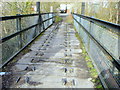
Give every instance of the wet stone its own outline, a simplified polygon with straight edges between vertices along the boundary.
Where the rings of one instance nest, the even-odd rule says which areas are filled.
[[[43,56],[45,54],[42,52],[38,52],[34,55],[39,56]]]
[[[46,62],[44,60],[37,58],[36,59],[32,59],[31,63],[35,63],[42,62]]]
[[[34,71],[33,67],[27,66],[29,67],[26,67],[25,71]]]

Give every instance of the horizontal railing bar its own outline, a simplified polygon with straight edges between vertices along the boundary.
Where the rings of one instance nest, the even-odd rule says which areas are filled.
[[[83,18],[84,19],[86,19],[94,23],[98,23],[98,24],[103,26],[107,28],[113,29],[115,29],[111,31],[115,32],[114,31],[119,35],[120,35],[120,25],[118,24],[113,23],[102,20],[91,17],[78,14],[74,13],[73,14]]]
[[[26,17],[33,16],[41,15],[48,14],[52,14],[54,12],[49,12],[51,13],[47,13],[35,14],[28,14],[15,16],[8,16],[0,17],[0,21],[2,21],[14,19]]]
[[[97,41],[86,29],[82,26],[85,30],[85,31],[91,38],[92,39],[97,43],[98,46],[99,44],[99,48],[103,51],[107,53],[113,60],[113,62],[112,62],[116,67],[119,71],[120,69],[120,64],[117,59],[110,54],[100,43],[100,42]],[[81,27],[81,24],[73,17],[73,18]]]
[[[2,43],[18,35],[21,33],[26,31],[38,25],[39,24],[34,24],[36,25],[33,25],[20,31],[14,33],[1,39],[0,42],[1,43]]]
[[[44,22],[45,22],[55,17],[55,16],[52,17],[43,21]]]
[[[31,26],[20,31],[14,33],[1,39],[0,40],[0,44],[16,36],[23,32],[24,32],[34,27],[47,21],[55,17],[54,15],[53,17],[52,17],[41,22],[37,24]]]
[[[2,21],[14,19],[25,17],[32,16],[36,16],[40,14],[25,14],[27,15],[23,15],[11,16],[0,17],[1,18],[0,21]]]
[[[42,34],[40,33],[42,33],[46,30],[53,25],[53,23],[50,25],[45,29],[41,32],[29,42],[22,48],[11,57],[3,64],[0,66],[0,68],[2,68],[6,66],[10,61],[22,51],[29,45],[40,35]]]
[[[47,13],[41,13],[41,15],[48,14],[53,14],[57,12],[49,12]]]

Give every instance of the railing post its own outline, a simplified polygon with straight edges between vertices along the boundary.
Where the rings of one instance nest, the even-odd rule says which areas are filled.
[[[47,21],[47,28],[49,25],[49,21],[48,19]],[[48,13],[48,18],[49,20],[49,15]]]
[[[38,32],[41,33],[41,21],[43,20],[41,20],[40,7],[40,2],[36,2],[37,12],[39,15],[38,19],[38,23],[40,23],[38,26],[40,31]]]
[[[53,24],[55,21],[55,17],[53,19]],[[54,14],[53,12],[53,16],[55,16],[55,12]]]
[[[54,21],[54,18],[52,18],[52,23],[53,25]],[[54,16],[53,12],[52,14],[52,17]]]
[[[49,16],[53,17],[54,16],[53,11],[53,6],[51,6],[50,9],[51,15]],[[52,18],[52,25],[54,22],[54,18]]]
[[[79,17],[79,22],[81,25],[81,17]],[[80,26],[79,28],[79,32],[78,32],[80,35]]]
[[[54,21],[54,18],[52,18],[52,23],[53,25]],[[52,14],[52,17],[54,16],[53,12]]]
[[[54,17],[53,22],[54,24],[56,19],[56,18]],[[54,16],[55,16],[55,14],[53,14]]]
[[[16,32],[21,31],[21,18],[17,18],[16,21],[16,29],[18,31]],[[22,48],[22,35],[21,33],[18,37],[18,47],[21,48]],[[18,16],[21,14],[16,14]]]
[[[82,8],[81,13],[83,16],[85,13],[85,2],[82,2],[82,7],[81,10]]]

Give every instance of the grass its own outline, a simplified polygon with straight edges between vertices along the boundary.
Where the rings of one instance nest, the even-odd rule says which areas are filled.
[[[90,75],[92,78],[92,80],[91,81],[96,85],[93,87],[98,88],[99,88],[103,90],[103,88],[101,84],[99,77],[98,79],[98,74],[93,64],[92,63],[92,62],[87,52],[86,51],[85,47],[82,41],[82,40],[77,32],[75,34],[78,39],[80,42],[80,46],[82,49],[82,53],[87,64],[88,70],[89,68]],[[73,26],[73,22],[72,15],[69,15],[66,19],[65,21],[69,24],[72,24]],[[75,27],[74,28],[76,31]]]
[[[56,23],[62,21],[63,20],[60,16],[56,16],[55,21]]]
[[[96,85],[93,87],[98,88],[99,88],[103,90],[103,88],[101,84],[100,80],[98,76],[98,74],[93,64],[92,63],[92,62],[87,52],[86,51],[85,47],[82,41],[82,40],[77,32],[75,33],[77,34],[75,34],[78,39],[80,42],[82,50],[82,54],[84,55],[84,59],[86,60],[87,66],[89,70],[90,74],[92,78],[92,80],[91,81]],[[75,27],[74,28],[76,31]]]
[[[86,59],[87,66],[89,70],[91,77],[93,78],[92,81],[93,82],[95,83],[96,82],[100,83],[96,85],[95,84],[95,88],[102,88],[102,84],[101,86],[100,81],[98,78],[98,74],[95,68],[94,69],[94,65],[93,65],[91,60],[87,52],[86,51],[85,47],[82,41],[82,40],[77,32],[75,34],[79,41],[80,41],[81,45],[80,46],[82,49],[82,53],[84,56],[85,61]],[[70,24],[73,24],[73,21],[72,16],[68,16],[66,19],[66,22]],[[75,27],[74,28],[76,31]],[[98,81],[96,81],[96,80],[97,80]]]
[[[72,24],[73,22],[73,20],[72,15],[68,15],[70,16],[66,17],[66,20],[65,20],[68,24]]]

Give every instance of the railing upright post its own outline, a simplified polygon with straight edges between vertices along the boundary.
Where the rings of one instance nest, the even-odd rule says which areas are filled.
[[[50,7],[51,17],[55,16],[54,15],[53,10],[53,6]],[[54,22],[54,18],[52,18],[52,25]]]
[[[49,19],[47,22],[47,28],[49,25]],[[48,20],[49,18],[49,13],[48,15]]]
[[[38,26],[39,27],[39,31],[41,34],[41,20],[42,22],[40,11],[40,2],[36,2],[37,12],[39,15],[38,19],[38,23],[40,23]]]
[[[52,18],[52,23],[53,25],[54,21],[54,18]],[[53,12],[52,14],[52,17],[54,16]]]
[[[79,21],[81,25],[81,17],[79,17]],[[79,32],[78,32],[80,35],[80,29],[79,27]]]
[[[85,13],[85,2],[82,2],[81,14],[84,15]]]
[[[55,21],[55,17],[53,19],[53,24]],[[53,12],[53,16],[55,16],[55,12],[54,14]]]
[[[19,19],[16,19],[16,28],[17,32],[20,31],[21,31],[21,18],[17,18]],[[19,39],[18,43],[18,47],[21,48],[22,48],[22,35],[21,33],[18,37],[18,41]],[[16,14],[18,16],[21,14]]]

